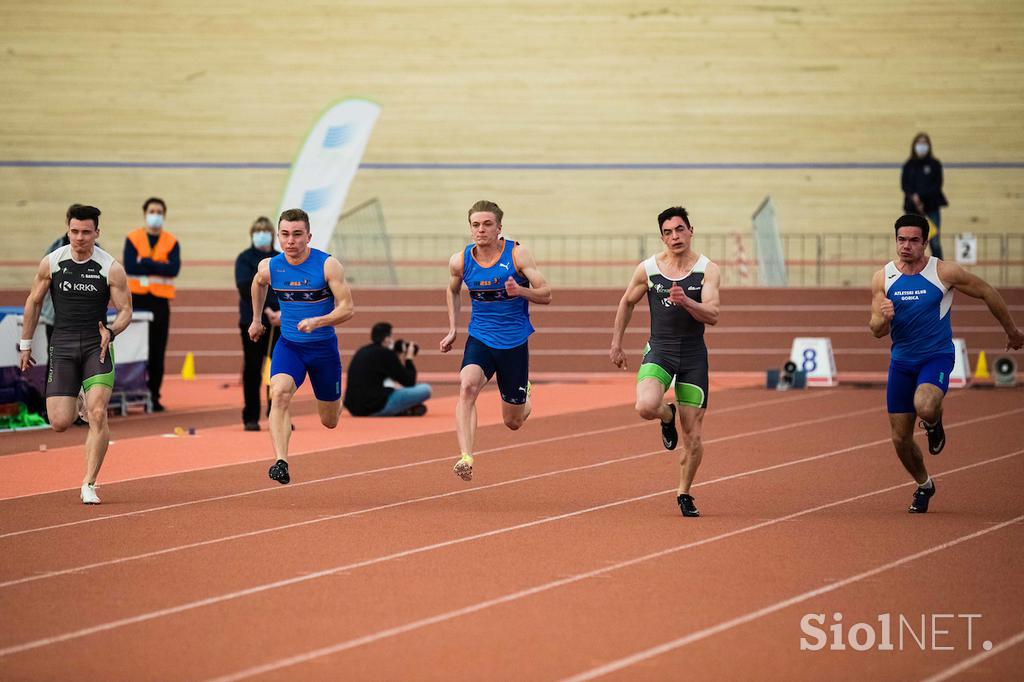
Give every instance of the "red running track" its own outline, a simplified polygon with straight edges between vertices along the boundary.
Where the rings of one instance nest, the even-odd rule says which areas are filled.
[[[927,460],[939,488],[928,515],[906,514],[913,487],[891,449],[882,391],[843,389],[780,393],[749,389],[716,391],[706,420],[706,456],[694,492],[704,517],[684,520],[675,505],[676,460],[659,448],[658,429],[634,416],[628,389],[617,405],[548,417],[538,412],[521,432],[482,426],[476,480],[467,485],[451,474],[452,433],[438,433],[297,455],[289,487],[268,482],[263,461],[127,481],[103,487],[104,505],[86,509],[67,491],[0,501],[0,675],[5,679],[557,680],[612,679],[921,679],[949,673],[967,679],[1012,679],[1024,663],[1020,547],[1024,539],[1024,443],[1021,390],[953,392],[947,401],[945,453]],[[842,624],[877,623],[881,614],[903,615],[919,632],[921,615],[928,617],[925,651],[905,634],[901,651],[800,651],[801,618],[813,613],[842,614]],[[194,458],[217,457],[197,443]],[[963,614],[974,614],[969,644]]]

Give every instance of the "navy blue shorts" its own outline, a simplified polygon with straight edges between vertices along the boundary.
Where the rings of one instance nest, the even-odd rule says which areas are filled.
[[[525,404],[527,398],[527,389],[529,373],[529,361],[528,342],[510,349],[496,349],[488,346],[473,336],[469,336],[465,347],[461,368],[474,364],[480,367],[488,380],[497,372],[497,382],[502,401],[515,405]]]
[[[926,357],[914,362],[892,360],[890,364],[887,387],[887,404],[889,413],[915,413],[914,395],[918,386],[925,383],[937,386],[945,394],[948,389],[949,377],[954,365],[954,353],[948,353]]]
[[[297,388],[302,385],[308,372],[316,399],[321,401],[330,402],[338,400],[341,395],[341,381],[342,367],[336,338],[300,343],[292,342],[285,338],[280,338],[272,354],[270,376],[286,374],[292,377]]]

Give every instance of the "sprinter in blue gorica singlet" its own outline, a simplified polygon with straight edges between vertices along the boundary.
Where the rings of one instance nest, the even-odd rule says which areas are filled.
[[[986,282],[955,264],[924,255],[929,225],[923,216],[907,214],[895,222],[898,258],[875,273],[872,282],[872,313],[869,325],[876,339],[891,334],[892,343],[887,392],[887,401],[893,441],[901,462],[918,484],[909,512],[925,513],[936,488],[926,469],[921,451],[913,439],[914,421],[919,417],[927,435],[929,452],[935,456],[946,446],[942,419],[942,403],[955,361],[952,337],[951,308],[954,289],[974,298],[983,299],[993,316],[1002,324],[1008,336],[1007,349],[1024,347],[1024,335],[1016,326],[1002,297]]]
[[[501,398],[503,419],[508,428],[515,430],[521,427],[531,412],[530,400],[528,337],[534,332],[529,317],[528,303],[548,304],[551,300],[550,288],[529,252],[521,245],[501,235],[503,211],[491,201],[478,201],[469,210],[469,225],[473,242],[452,256],[449,263],[450,280],[446,295],[450,331],[439,344],[442,354],[451,351],[456,337],[462,285],[466,286],[470,293],[472,313],[460,374],[460,392],[456,410],[456,430],[462,458],[454,466],[455,473],[468,482],[472,479],[474,442],[477,423],[476,400],[480,392],[495,373]]]
[[[261,322],[261,315],[269,287],[273,287],[280,303],[280,323],[281,337],[273,352],[270,371],[270,429],[276,460],[268,472],[271,479],[285,485],[290,481],[287,456],[291,430],[290,400],[309,374],[321,422],[329,430],[337,426],[341,410],[341,364],[335,327],[351,318],[355,313],[352,298],[341,263],[331,255],[310,246],[309,216],[299,208],[283,211],[279,219],[277,236],[281,246],[282,254],[261,261],[252,285],[253,320],[248,334],[254,342],[266,331]]]

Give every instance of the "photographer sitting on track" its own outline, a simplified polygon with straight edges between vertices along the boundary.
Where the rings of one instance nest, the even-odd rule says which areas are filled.
[[[430,384],[416,382],[417,371],[411,359],[418,353],[419,345],[401,339],[393,340],[391,323],[381,322],[374,325],[371,331],[371,343],[359,349],[349,363],[347,383],[343,406],[354,416],[422,416],[427,410],[423,403],[431,397]]]

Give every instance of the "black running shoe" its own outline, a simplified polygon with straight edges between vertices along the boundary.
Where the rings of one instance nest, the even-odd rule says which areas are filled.
[[[677,496],[677,502],[684,517],[699,517],[701,512],[696,508],[693,497],[687,494],[682,494]]]
[[[663,445],[667,450],[674,450],[678,442],[678,432],[675,424],[677,411],[675,404],[669,402],[668,406],[670,407],[672,416],[669,423],[661,422],[661,430]]]
[[[933,426],[928,425],[924,420],[920,422],[921,427],[925,430],[928,441],[928,449],[931,455],[938,455],[943,450],[945,443],[945,437],[943,425],[942,426],[941,416]]]
[[[283,485],[290,483],[290,478],[287,461],[279,459],[270,468],[268,472],[269,477]]]
[[[908,510],[911,513],[927,513],[930,499],[935,493],[935,485],[933,480],[931,488],[923,488],[918,486],[914,493],[912,502]]]

